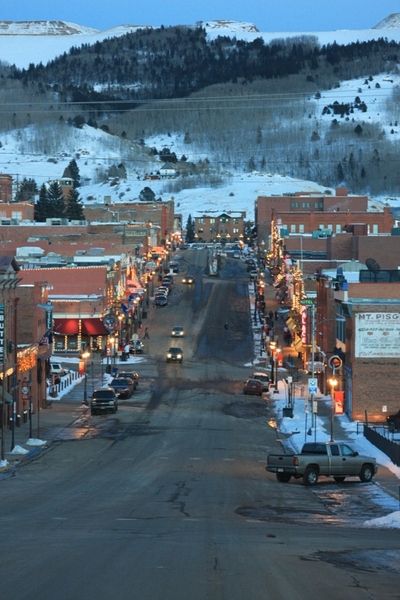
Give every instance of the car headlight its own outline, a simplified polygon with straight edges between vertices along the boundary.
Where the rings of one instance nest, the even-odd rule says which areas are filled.
[[[182,357],[181,353],[180,355],[179,353],[177,356],[178,359],[181,359]]]
[[[168,358],[171,358],[172,356],[169,352],[167,355]]]

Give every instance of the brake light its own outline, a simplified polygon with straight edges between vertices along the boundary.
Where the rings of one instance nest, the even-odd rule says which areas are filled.
[[[299,460],[297,456],[294,456],[292,462],[293,466],[298,466],[299,464]]]

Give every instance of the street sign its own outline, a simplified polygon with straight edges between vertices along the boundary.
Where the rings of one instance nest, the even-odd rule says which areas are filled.
[[[310,395],[313,394],[317,394],[318,384],[317,378],[308,378],[308,391]]]
[[[117,323],[116,319],[114,315],[106,315],[103,319],[103,323],[106,329],[111,333],[115,331],[117,327]]]
[[[314,306],[315,304],[315,299],[313,298],[303,298],[300,302],[301,305],[306,306]]]

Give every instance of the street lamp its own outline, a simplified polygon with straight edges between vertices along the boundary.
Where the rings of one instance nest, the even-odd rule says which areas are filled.
[[[335,388],[338,383],[338,380],[334,377],[327,379],[331,389],[331,408],[330,429],[330,441],[332,442],[334,441],[333,434],[334,411],[334,394]]]
[[[271,383],[273,386],[274,382],[274,355],[276,347],[276,342],[274,341],[270,341],[269,346],[270,351],[272,359],[271,368]]]
[[[278,387],[278,356],[281,351],[281,349],[280,348],[276,348],[274,353],[275,371],[275,384],[274,393],[278,393],[279,392]]]
[[[81,357],[83,359],[84,363],[84,394],[83,403],[87,405],[88,404],[87,399],[87,360],[90,356],[90,352],[89,351],[86,351],[82,352]]]

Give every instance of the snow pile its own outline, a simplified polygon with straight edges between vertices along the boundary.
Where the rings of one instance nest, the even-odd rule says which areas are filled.
[[[364,526],[374,528],[372,527],[381,528],[400,528],[400,510],[391,513],[383,517],[377,518],[372,519],[365,521]]]
[[[17,444],[11,452],[12,455],[25,455],[29,453],[29,451],[21,446]]]

